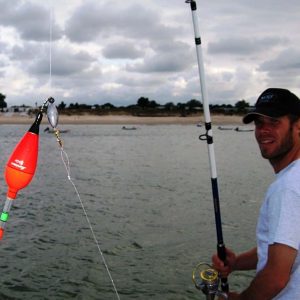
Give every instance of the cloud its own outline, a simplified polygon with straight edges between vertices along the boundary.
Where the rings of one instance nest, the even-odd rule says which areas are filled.
[[[53,60],[52,69],[52,74],[59,76],[70,76],[77,73],[80,73],[88,69],[95,60],[89,53],[83,51],[77,52],[68,51],[68,49],[57,49],[52,52],[52,62]],[[42,74],[49,73],[49,64],[48,57],[44,56],[37,59],[30,64],[29,69],[30,73],[37,74]]]
[[[35,4],[25,1],[18,0],[14,1],[10,1],[0,0],[1,9],[1,13],[0,24],[4,26],[12,27],[19,33],[21,38],[25,40],[42,41],[49,40],[50,15],[48,9],[41,5]],[[52,26],[52,39],[55,40],[60,38],[62,34],[62,30],[54,23]]]
[[[234,56],[235,55],[251,55],[257,53],[270,51],[274,47],[286,44],[288,41],[288,39],[275,36],[271,37],[258,38],[240,37],[231,37],[227,39],[223,38],[217,41],[211,42],[208,45],[208,50],[211,55],[220,55],[225,54]]]
[[[20,61],[26,63],[26,61],[31,60],[35,58],[40,56],[42,53],[42,49],[41,45],[33,43],[25,43],[22,45],[17,45],[13,46],[7,54],[13,62],[14,61]]]
[[[191,50],[188,44],[180,42],[168,41],[166,44],[166,40],[155,44],[152,49],[152,54],[146,57],[142,62],[133,63],[127,65],[127,70],[131,72],[151,73],[160,72],[180,72],[185,70],[191,66],[193,61],[191,54]]]
[[[104,2],[86,1],[80,6],[78,8],[66,23],[66,34],[71,41],[82,42],[94,41],[101,37],[101,39],[115,38],[119,36],[130,38],[160,38],[164,37],[170,33],[172,29],[160,22],[159,15],[155,12],[142,5],[137,2],[132,4],[122,5],[117,1]]]
[[[177,59],[178,56],[175,54],[169,54],[165,53],[163,54],[159,53],[161,54],[156,54],[150,57],[145,59],[142,63],[138,63],[132,64],[127,66],[127,70],[131,72],[151,73],[160,72],[179,72],[184,70],[190,65],[190,61],[185,61],[184,59],[180,60]]]
[[[283,51],[276,57],[261,64],[260,68],[262,71],[266,71],[271,73],[273,72],[278,73],[276,72],[283,73],[283,74],[288,71],[296,71],[300,73],[300,63],[299,59],[300,55],[300,49],[290,48]]]
[[[106,45],[102,51],[104,57],[108,59],[136,59],[143,56],[145,52],[141,49],[135,46],[133,42],[125,41],[117,41],[117,42]]]
[[[268,77],[268,83],[273,86],[274,84],[285,87],[292,88],[299,85],[300,79],[300,63],[299,59],[300,55],[300,49],[293,48],[289,48],[282,51],[275,57],[269,60],[265,61],[260,65],[258,69],[263,72],[267,73]]]
[[[9,105],[20,103],[35,103],[36,99],[48,97],[50,92],[54,98],[63,99],[65,103],[76,102],[83,102],[92,104],[110,102],[116,105],[134,104],[139,97],[145,96],[160,103],[171,102],[183,102],[194,98],[201,99],[193,28],[190,7],[181,0],[140,0],[121,1],[117,0],[53,0],[49,3],[38,0],[20,0],[8,1],[0,0],[1,8],[0,31],[0,92],[6,94]],[[199,28],[201,36],[207,88],[210,102],[215,103],[233,103],[242,99],[253,102],[261,91],[269,86],[287,87],[300,94],[300,85],[298,57],[300,53],[299,17],[300,1],[290,0],[288,4],[280,0],[269,0],[237,1],[233,4],[223,0],[198,3]],[[52,73],[52,89],[49,88],[50,68]],[[50,24],[52,24],[52,43],[50,44]]]

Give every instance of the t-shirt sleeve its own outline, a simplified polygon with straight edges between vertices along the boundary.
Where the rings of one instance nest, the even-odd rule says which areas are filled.
[[[281,191],[278,191],[272,195],[272,199],[269,203],[269,235],[269,244],[279,243],[287,245],[297,250],[299,249],[300,241],[300,194],[296,192],[291,190],[286,189]]]

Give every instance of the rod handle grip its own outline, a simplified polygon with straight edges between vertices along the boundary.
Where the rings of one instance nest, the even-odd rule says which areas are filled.
[[[217,249],[218,256],[226,265],[226,249],[224,244],[222,243],[223,244],[218,244]],[[229,286],[227,277],[222,277],[221,280],[221,288],[223,292],[228,293],[229,291]]]

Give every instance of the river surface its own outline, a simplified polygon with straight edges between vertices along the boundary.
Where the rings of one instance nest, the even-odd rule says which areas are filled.
[[[193,267],[202,261],[209,261],[216,248],[216,238],[207,149],[207,144],[198,138],[205,130],[194,125],[157,125],[153,126],[139,125],[137,130],[123,130],[121,125],[64,125],[61,129],[70,129],[68,133],[62,134],[65,150],[69,156],[72,179],[79,193],[121,299],[146,299],[165,300],[204,299],[203,295],[195,288],[191,278]],[[67,175],[55,137],[51,134],[43,132],[43,125],[40,134],[39,160],[35,177],[29,186],[19,192],[12,209],[4,237],[0,244],[0,286],[0,299],[20,299],[24,300],[41,299],[98,299],[105,300],[117,298],[86,219],[78,197]],[[252,132],[221,131],[213,127],[225,245],[239,252],[255,246],[255,230],[258,211],[265,191],[274,177],[269,163],[261,158]],[[0,166],[2,170],[0,180],[1,210],[4,204],[7,189],[3,174],[6,162],[13,148],[27,129],[28,125],[0,125]],[[230,287],[234,290],[241,290],[249,284],[254,272],[240,272],[230,277]]]

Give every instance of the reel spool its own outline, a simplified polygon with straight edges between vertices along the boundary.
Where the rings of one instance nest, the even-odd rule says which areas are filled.
[[[227,295],[221,291],[219,290],[219,286],[220,280],[218,272],[212,268],[209,264],[205,263],[201,263],[197,265],[193,271],[192,275],[192,279],[194,283],[196,288],[200,290],[206,295],[206,299],[209,300],[214,300],[215,296],[222,297],[224,298],[222,299],[228,299]]]

